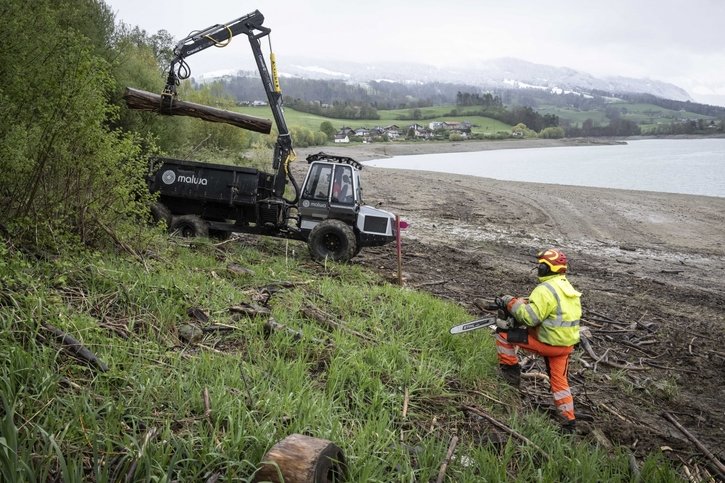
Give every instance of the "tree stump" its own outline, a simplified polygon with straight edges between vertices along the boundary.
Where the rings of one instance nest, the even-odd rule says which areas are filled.
[[[276,444],[265,455],[255,476],[253,482],[267,481],[277,483],[328,483],[345,481],[347,477],[347,470],[343,453],[340,448],[330,441],[298,434],[292,434]]]

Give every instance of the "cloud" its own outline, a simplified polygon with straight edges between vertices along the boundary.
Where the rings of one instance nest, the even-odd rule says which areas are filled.
[[[515,57],[536,63],[570,67],[600,76],[611,75],[648,78],[675,83],[689,90],[697,86],[711,86],[716,91],[725,84],[725,69],[721,68],[725,42],[721,27],[725,14],[725,2],[718,0],[637,0],[610,0],[606,2],[583,2],[579,0],[522,0],[515,2],[487,2],[465,0],[449,3],[432,0],[409,2],[369,0],[362,4],[323,0],[312,0],[303,4],[289,0],[279,0],[258,5],[272,31],[272,45],[280,58],[298,56],[357,61],[410,61],[442,66],[499,57]],[[151,2],[144,0],[106,0],[120,19],[152,32],[163,28],[179,39],[194,30],[235,19],[245,14],[238,2],[222,1],[201,5],[197,1]],[[230,51],[211,49],[193,59],[192,67],[202,71],[233,67],[249,54],[245,40]]]

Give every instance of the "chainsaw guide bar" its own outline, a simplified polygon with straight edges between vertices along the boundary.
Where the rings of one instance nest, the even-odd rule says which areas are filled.
[[[491,326],[496,324],[496,316],[479,319],[455,326],[450,329],[450,334],[457,334],[466,332],[482,328]]]

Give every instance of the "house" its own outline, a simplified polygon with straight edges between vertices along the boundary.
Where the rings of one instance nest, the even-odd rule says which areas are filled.
[[[347,134],[340,133],[336,133],[334,137],[334,143],[348,143],[350,142],[349,138]]]
[[[370,130],[366,128],[359,128],[354,131],[354,135],[356,136],[363,137],[369,137],[370,135]]]
[[[471,124],[467,121],[460,122],[456,121],[449,121],[443,123],[445,129],[455,131],[469,133],[471,132]]]
[[[397,139],[401,134],[400,128],[396,125],[390,125],[383,128],[384,132],[388,137],[388,139],[393,140]]]
[[[406,130],[406,135],[413,138],[418,139],[429,139],[432,135],[432,131],[429,129],[419,124],[415,123],[408,126]]]

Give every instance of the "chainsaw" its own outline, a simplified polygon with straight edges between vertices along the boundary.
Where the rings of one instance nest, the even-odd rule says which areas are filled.
[[[486,327],[492,328],[496,328],[496,323],[497,319],[507,319],[510,315],[507,310],[503,301],[500,297],[496,297],[494,304],[488,304],[485,308],[488,310],[498,310],[498,316],[491,316],[471,321],[455,326],[450,329],[450,334],[458,334]]]
[[[496,297],[494,304],[490,304],[486,306],[486,310],[497,310],[497,316],[492,316],[471,321],[455,326],[450,329],[450,333],[454,335],[479,329],[485,327],[493,329],[497,332],[507,331],[507,340],[512,343],[528,343],[528,329],[525,327],[516,327],[516,322],[514,321],[513,326],[507,329],[498,328],[497,323],[497,319],[507,320],[512,317],[501,297]]]

